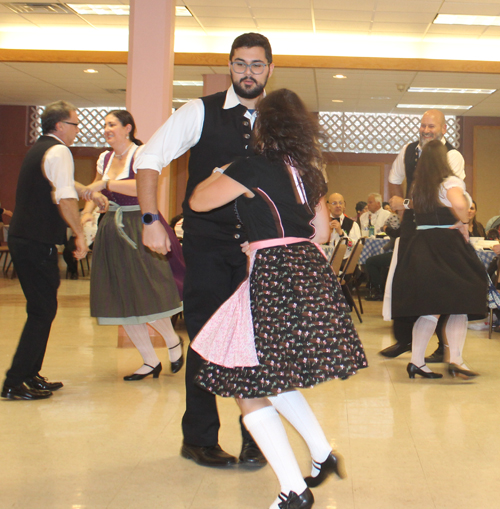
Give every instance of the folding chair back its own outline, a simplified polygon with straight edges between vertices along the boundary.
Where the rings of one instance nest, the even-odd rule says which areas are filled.
[[[342,237],[339,241],[332,255],[330,262],[331,267],[335,275],[339,275],[340,268],[346,252],[347,250],[347,239]]]

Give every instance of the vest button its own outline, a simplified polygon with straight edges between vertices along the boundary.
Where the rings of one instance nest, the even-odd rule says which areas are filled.
[[[240,224],[236,224],[236,229],[241,229],[242,227],[242,225]]]
[[[246,133],[245,135],[244,133],[244,138],[247,139],[251,138],[250,137],[250,134]]]
[[[245,150],[248,149],[248,145],[246,145],[245,148]]]
[[[249,126],[249,121],[244,121],[243,124],[245,126]]]
[[[237,233],[232,236],[236,239],[239,239],[240,238],[240,234]]]

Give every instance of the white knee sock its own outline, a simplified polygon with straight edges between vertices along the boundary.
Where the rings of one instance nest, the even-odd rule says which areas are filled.
[[[332,449],[316,417],[308,404],[306,399],[299,391],[293,390],[269,398],[273,405],[280,414],[287,419],[303,438],[309,448],[312,459],[318,463],[322,463],[326,460]],[[319,471],[313,464],[311,475],[314,477],[318,475]]]
[[[288,440],[286,432],[278,413],[273,406],[267,406],[250,413],[243,417],[243,421],[248,430],[264,455],[277,476],[283,493],[288,495],[291,490],[300,495],[307,488],[292,449]]]
[[[128,335],[135,346],[137,348],[143,359],[144,365],[134,372],[141,375],[151,371],[151,367],[156,367],[160,362],[152,345],[146,324],[140,324],[136,325],[125,325],[123,326]]]
[[[427,372],[432,372],[425,364],[425,352],[429,341],[436,329],[438,318],[432,315],[427,315],[425,316],[420,316],[415,323],[413,327],[412,338],[412,351],[411,362],[416,366]]]
[[[446,336],[449,344],[450,358],[449,362],[465,366],[462,356],[464,346],[467,332],[467,315],[450,315],[446,325]]]
[[[182,353],[182,346],[180,343],[180,338],[176,333],[169,317],[163,319],[157,320],[149,323],[157,332],[161,334],[168,348],[169,358],[171,362],[175,362],[181,357]]]

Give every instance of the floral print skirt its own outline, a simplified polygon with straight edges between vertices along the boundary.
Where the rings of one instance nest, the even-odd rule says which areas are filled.
[[[197,376],[196,381],[199,386],[217,395],[227,397],[252,398],[271,396],[296,388],[310,387],[333,378],[345,379],[367,366],[366,356],[351,319],[349,309],[337,280],[324,256],[313,243],[301,243],[258,250],[250,277],[250,298],[258,366],[228,368],[206,361]]]

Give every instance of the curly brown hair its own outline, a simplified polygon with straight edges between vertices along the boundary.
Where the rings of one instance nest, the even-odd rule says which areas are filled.
[[[440,206],[439,199],[439,189],[440,185],[446,177],[454,175],[447,162],[447,150],[441,141],[434,140],[427,143],[423,149],[417,164],[411,192],[414,210],[418,213],[432,213]]]
[[[323,161],[319,139],[322,134],[317,118],[308,111],[298,95],[287,89],[281,89],[270,93],[260,101],[257,109],[258,114],[254,131],[253,143],[255,152],[262,155],[271,161],[279,161],[296,168],[299,172],[308,191],[308,203],[313,210],[328,190],[322,170]]]

